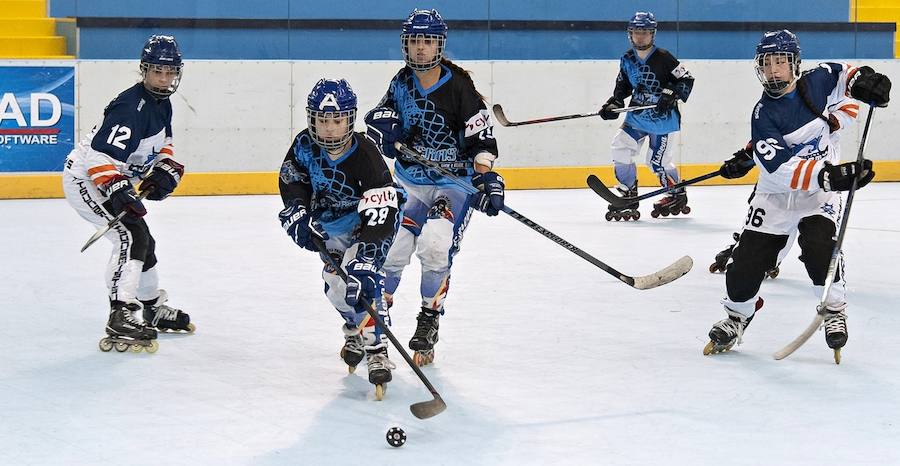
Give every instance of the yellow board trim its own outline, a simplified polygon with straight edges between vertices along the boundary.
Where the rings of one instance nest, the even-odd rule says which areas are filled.
[[[222,172],[218,173],[186,173],[175,195],[223,195],[278,194],[278,172]],[[587,175],[596,174],[608,187],[616,183],[612,166],[583,166],[578,167],[544,167],[500,168],[496,169],[504,178],[508,189],[550,189],[585,188]],[[0,199],[62,198],[61,174],[10,173],[0,175]],[[875,161],[876,182],[900,182],[900,161]],[[690,164],[678,166],[682,179],[688,179],[708,173],[718,168],[719,164]],[[751,173],[741,179],[729,180],[717,177],[702,182],[697,185],[743,185],[756,183],[757,173],[755,168]],[[659,182],[656,176],[642,165],[638,170],[639,185],[643,187],[658,187]]]

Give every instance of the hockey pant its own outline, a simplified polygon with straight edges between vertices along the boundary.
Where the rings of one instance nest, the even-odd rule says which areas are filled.
[[[414,251],[421,262],[421,275],[420,290],[422,307],[443,312],[443,304],[449,288],[452,260],[459,250],[459,246],[473,210],[471,206],[471,195],[454,186],[416,185],[398,180],[408,195],[401,226],[386,259],[384,270],[386,275],[385,292],[388,303],[392,303],[392,297],[399,284],[403,270],[410,262]]]
[[[616,177],[619,182],[629,188],[635,185],[637,174],[634,160],[645,140],[648,140],[648,148],[646,156],[646,164],[659,179],[662,187],[681,182],[677,169],[672,161],[673,133],[665,134],[652,134],[641,131],[624,124],[616,134],[611,145],[611,154],[614,164]]]
[[[760,287],[766,272],[776,266],[779,254],[796,232],[801,253],[800,257],[814,286],[816,296],[821,297],[833,250],[836,243],[836,233],[843,205],[843,199],[839,193],[819,191],[811,193],[794,191],[790,193],[756,194],[751,200],[745,225],[726,271],[726,285],[727,297],[721,302],[725,307],[749,317],[753,315]],[[834,281],[825,300],[826,308],[837,310],[845,308],[845,282],[842,253],[839,260]]]
[[[138,300],[153,300],[159,296],[159,282],[156,269],[155,242],[144,219],[140,218],[137,222],[117,222],[105,236],[113,245],[112,251],[106,270],[106,281],[110,301],[134,302]],[[108,198],[102,195],[91,180],[79,179],[64,170],[63,179],[63,188],[66,199],[79,215],[99,229],[106,226],[114,217]]]

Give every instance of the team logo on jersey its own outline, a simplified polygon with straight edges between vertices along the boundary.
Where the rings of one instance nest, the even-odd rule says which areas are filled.
[[[824,149],[819,146],[822,139],[822,134],[814,139],[794,145],[791,149],[792,153],[799,158],[808,159],[818,158],[827,153],[827,145]]]
[[[824,203],[821,207],[822,212],[832,217],[834,217],[836,212],[833,205],[829,203]]]
[[[452,204],[450,200],[447,196],[441,195],[435,201],[428,213],[428,218],[432,219],[443,218],[453,223],[454,221],[454,215],[452,211]]]

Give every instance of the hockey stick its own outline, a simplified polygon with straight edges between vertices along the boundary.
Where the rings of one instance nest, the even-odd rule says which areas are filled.
[[[858,177],[852,180],[847,199],[845,209],[842,216],[837,238],[830,261],[821,299],[817,307],[815,318],[805,330],[796,338],[782,349],[773,354],[774,359],[781,360],[790,355],[806,342],[818,329],[823,323],[826,310],[825,302],[836,275],[839,258],[841,254],[842,243],[844,238],[854,195],[857,189]],[[862,164],[864,157],[864,150],[875,107],[870,104],[858,153],[857,162]],[[839,364],[839,348],[835,353],[835,359]]]
[[[494,104],[492,108],[496,119],[501,125],[506,127],[527,125],[583,118],[599,116],[599,112],[593,113],[576,114],[559,116],[542,118],[538,119],[515,122],[510,121],[506,116],[500,104]],[[643,106],[628,107],[611,110],[615,113],[624,113],[639,110],[651,109],[656,107],[656,105],[647,105]]]
[[[694,184],[720,175],[719,169],[715,171],[687,180],[678,183],[649,193],[634,197],[620,197],[615,194],[608,188],[603,183],[598,177],[592,174],[588,176],[587,181],[588,186],[598,195],[615,207],[623,207],[630,203],[650,198],[661,194],[665,194],[680,188]]]
[[[606,272],[629,286],[641,290],[654,288],[672,282],[689,272],[693,263],[689,256],[685,256],[661,270],[649,275],[633,277],[620,272],[519,213],[508,206],[504,206],[502,210],[504,212],[533,230]],[[446,178],[470,194],[474,194],[479,191],[469,183],[462,180],[438,164],[425,158],[415,150],[396,141],[395,148],[422,165],[440,172]]]
[[[127,210],[124,210],[118,214],[103,227],[93,234],[81,248],[80,252],[83,252],[102,237],[118,223],[119,223],[128,212]],[[148,189],[141,192],[137,198],[138,201],[142,201],[153,190]]]
[[[439,414],[446,409],[446,404],[433,386],[421,370],[414,362],[376,311],[373,303],[365,297],[361,297],[362,301],[368,314],[376,323],[408,364],[434,397],[434,399],[410,405],[410,410],[414,416],[420,419],[426,419]],[[319,250],[320,254],[335,271],[338,276],[346,283],[348,277],[342,268],[329,253],[325,244],[321,239],[313,236],[313,242]]]

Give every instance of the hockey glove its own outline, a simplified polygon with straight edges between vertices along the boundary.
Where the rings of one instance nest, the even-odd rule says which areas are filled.
[[[755,164],[751,151],[747,146],[734,153],[732,158],[725,161],[719,169],[719,173],[723,178],[730,179],[734,179],[743,177],[752,169]]]
[[[610,97],[607,101],[601,108],[599,112],[600,117],[604,120],[613,120],[618,119],[619,113],[613,112],[614,109],[624,108],[624,101],[615,97]]]
[[[474,195],[473,204],[475,208],[485,213],[489,216],[496,216],[504,208],[505,190],[505,185],[502,177],[495,172],[491,171],[484,173],[476,173],[472,178],[472,184],[480,191]]]
[[[660,113],[665,113],[672,109],[675,105],[677,100],[677,96],[672,89],[664,88],[661,93],[656,105],[656,111]]]
[[[859,68],[856,74],[851,80],[849,84],[851,97],[864,102],[870,104],[880,107],[887,107],[891,88],[891,82],[888,77],[880,73],[875,72],[871,67],[864,66]]]
[[[380,107],[372,110],[366,114],[365,119],[367,127],[366,138],[373,142],[383,155],[390,158],[396,158],[398,154],[396,149],[394,143],[403,137],[403,126],[398,114],[395,110],[385,107]]]
[[[101,193],[109,198],[110,206],[110,213],[117,215],[123,211],[127,213],[122,219],[122,223],[135,223],[148,212],[138,198],[133,186],[127,178],[121,175],[115,175],[110,181],[99,187]]]
[[[872,160],[864,159],[862,165],[862,170],[860,170],[860,165],[857,161],[833,165],[826,161],[818,176],[818,180],[819,184],[824,191],[848,191],[854,178],[858,176],[858,181],[857,188],[861,188],[867,185],[874,177],[875,173],[872,169]]]
[[[284,229],[297,245],[314,252],[318,250],[312,240],[314,236],[319,238],[323,241],[328,239],[329,235],[325,231],[307,212],[306,208],[298,202],[284,208],[279,214],[279,218]]]
[[[347,284],[345,297],[345,301],[348,305],[356,307],[364,297],[370,301],[379,301],[382,297],[382,292],[384,284],[384,275],[379,271],[374,263],[364,259],[354,258],[347,263],[345,267],[347,275]]]
[[[146,199],[157,201],[163,200],[173,192],[179,183],[184,172],[184,166],[170,158],[165,158],[157,162],[150,174],[140,185],[141,192],[152,188],[152,191],[147,195]]]

